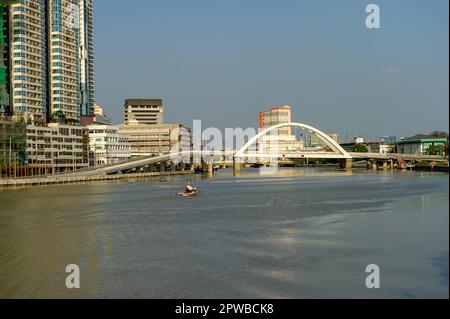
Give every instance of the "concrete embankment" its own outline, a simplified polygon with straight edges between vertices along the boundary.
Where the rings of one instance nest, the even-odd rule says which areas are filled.
[[[0,179],[0,189],[5,188],[24,187],[44,185],[69,184],[102,181],[106,181],[126,179],[132,179],[154,177],[164,176],[187,175],[194,174],[190,171],[172,171],[170,172],[151,172],[147,173],[125,174],[109,175],[87,176],[66,176],[62,175],[56,176],[50,176],[29,178],[11,179]]]

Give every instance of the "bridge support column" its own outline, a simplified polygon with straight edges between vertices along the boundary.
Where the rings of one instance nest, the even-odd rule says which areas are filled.
[[[352,169],[352,158],[346,158],[348,159],[344,159],[340,160],[340,167],[341,169],[350,170]]]
[[[160,164],[160,172],[165,172],[166,166],[166,164],[163,160]]]
[[[212,161],[208,163],[208,172],[209,174],[213,174],[214,172],[214,168],[213,163]]]
[[[234,156],[233,158],[233,171],[234,175],[236,175],[240,173],[241,169],[241,164],[238,159],[237,160]]]
[[[202,166],[202,172],[204,173],[208,173],[208,175],[210,175],[214,173],[214,167],[212,159],[211,161],[207,162],[202,162],[201,168]]]
[[[378,164],[376,160],[372,160],[374,161],[371,161],[371,167],[373,171],[377,171],[378,169]]]

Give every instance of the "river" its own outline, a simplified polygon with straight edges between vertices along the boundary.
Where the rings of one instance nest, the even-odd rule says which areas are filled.
[[[285,168],[273,174],[262,174],[256,169],[243,170],[236,178],[229,171],[222,171],[209,178],[205,176],[181,176],[112,182],[41,187],[0,191],[0,298],[358,298],[449,298],[449,174],[424,172],[343,172],[328,168],[290,169]],[[380,289],[367,289],[365,267],[374,263],[380,267]],[[80,269],[80,289],[66,289],[67,264],[77,264]],[[197,197],[183,198],[176,195],[189,177],[201,191]]]

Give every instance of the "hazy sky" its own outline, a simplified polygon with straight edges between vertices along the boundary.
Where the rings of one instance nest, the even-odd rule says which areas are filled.
[[[122,109],[125,98],[163,98],[166,122],[182,123],[191,127],[193,119],[203,119],[203,126],[228,127],[258,127],[258,112],[272,106],[291,104],[294,108],[294,120],[313,125],[326,132],[339,132],[341,137],[359,135],[373,138],[383,135],[409,136],[419,132],[429,132],[436,129],[448,131],[449,103],[449,83],[448,0],[388,0],[384,1],[362,0],[145,0],[95,0],[96,99],[112,115],[114,124],[123,121]],[[377,3],[381,9],[381,29],[367,29],[365,7],[371,3]]]

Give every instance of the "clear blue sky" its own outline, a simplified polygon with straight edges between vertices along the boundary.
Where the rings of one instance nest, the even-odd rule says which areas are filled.
[[[180,122],[191,127],[193,119],[202,119],[204,126],[227,127],[258,127],[258,112],[271,106],[288,104],[294,107],[294,120],[310,124],[328,132],[365,136],[371,138],[386,135],[408,136],[420,132],[426,133],[436,129],[448,131],[449,103],[448,0],[399,0],[373,1],[351,0],[345,1],[329,0],[95,0],[96,99],[112,116],[115,123],[121,123],[123,102],[127,98],[164,98],[166,122]],[[374,2],[381,7],[381,29],[371,31],[365,27],[365,6]]]

